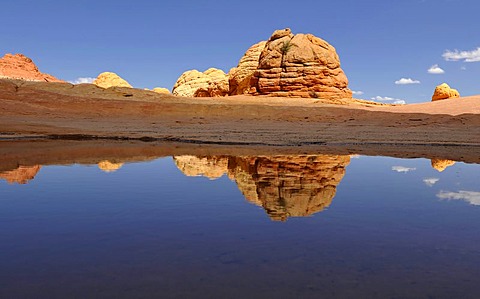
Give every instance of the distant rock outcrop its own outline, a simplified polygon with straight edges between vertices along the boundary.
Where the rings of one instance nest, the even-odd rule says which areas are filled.
[[[228,95],[229,88],[228,81],[228,77],[222,70],[211,68],[202,73],[196,70],[191,70],[183,73],[179,78],[175,84],[172,91],[174,95],[186,97],[219,97]]]
[[[170,90],[166,88],[158,87],[155,88],[154,87],[152,91],[160,94],[171,94]]]
[[[240,190],[248,201],[263,207],[272,219],[284,221],[289,217],[299,217],[308,216],[321,211],[330,205],[336,191],[336,187],[342,179],[345,173],[345,167],[349,164],[350,156],[318,155],[307,155],[303,156],[219,157],[207,157],[179,156],[174,158],[178,168],[185,174],[189,176],[197,176],[202,175],[213,179],[228,173],[229,178],[236,182]]]
[[[112,72],[104,72],[100,74],[99,74],[97,78],[93,81],[93,84],[103,88],[116,87],[125,87],[132,88],[132,86],[125,80],[116,74]]]
[[[437,170],[437,171],[442,172],[448,167],[453,166],[456,162],[451,160],[439,159],[432,159],[431,162],[432,167]]]
[[[449,84],[444,83],[442,84],[437,86],[432,97],[432,101],[442,100],[446,99],[455,98],[461,97],[460,96],[459,92],[455,89],[450,88]]]
[[[256,89],[254,94],[261,95],[296,97],[310,97],[328,99],[352,98],[352,93],[348,86],[348,80],[340,65],[340,61],[335,48],[325,41],[311,34],[294,34],[288,29],[275,31],[266,44],[259,58],[259,63],[252,80],[252,86]]]
[[[37,67],[31,59],[22,54],[5,54],[0,60],[0,78],[20,79],[22,80],[33,81],[56,82],[65,82],[54,77],[48,74],[41,73]]]
[[[251,84],[251,80],[254,74],[258,67],[260,55],[265,47],[267,41],[262,41],[254,45],[249,48],[244,55],[240,60],[236,68],[232,68],[229,72],[229,95],[238,95],[245,94],[249,93],[252,86]]]
[[[108,173],[117,171],[119,169],[123,166],[124,163],[117,163],[111,162],[107,160],[105,160],[98,163],[98,165],[99,169],[103,171]]]
[[[21,184],[25,184],[27,183],[34,178],[40,169],[41,167],[40,165],[36,165],[34,166],[19,166],[17,169],[13,170],[0,172],[0,178],[5,180],[10,184],[15,184],[13,183]]]

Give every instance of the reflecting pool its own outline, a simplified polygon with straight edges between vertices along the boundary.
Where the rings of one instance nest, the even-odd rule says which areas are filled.
[[[139,162],[110,159],[88,164],[60,165],[18,165],[0,170],[0,298],[480,298],[480,165],[440,159],[401,159],[397,158],[323,154],[319,155],[228,156],[205,156],[181,155]]]

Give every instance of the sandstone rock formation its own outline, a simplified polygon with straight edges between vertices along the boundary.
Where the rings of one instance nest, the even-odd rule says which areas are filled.
[[[258,67],[260,55],[265,47],[267,41],[262,41],[254,45],[249,48],[244,55],[240,60],[236,68],[232,68],[229,72],[229,95],[238,95],[245,94],[249,93],[252,86],[251,81],[254,74]]]
[[[255,95],[264,95],[298,97],[309,97],[329,99],[352,98],[352,92],[348,88],[348,80],[340,65],[340,61],[335,48],[323,40],[310,34],[294,34],[288,29],[275,31],[266,44],[259,58],[259,63],[252,80],[252,85],[255,89]]]
[[[226,96],[229,90],[228,77],[222,70],[211,68],[202,73],[196,70],[191,70],[183,73],[179,78],[175,84],[172,91],[174,95],[186,97],[217,97]]]
[[[345,168],[349,163],[350,159],[348,155],[343,156],[325,155],[307,155],[303,156],[241,157],[204,157],[184,156],[174,157],[175,161],[180,170],[190,176],[206,175],[211,178],[217,178],[228,172],[229,178],[236,182],[240,190],[247,200],[264,208],[272,220],[284,221],[289,217],[299,217],[308,216],[321,211],[330,205],[336,191],[336,187],[342,179],[345,173]]]
[[[440,172],[442,172],[448,167],[453,166],[456,162],[451,160],[439,159],[431,159],[431,164],[433,168]]]
[[[111,162],[107,160],[105,160],[98,163],[98,168],[107,173],[114,172],[121,168],[122,167],[124,163],[117,163]]]
[[[178,168],[187,176],[204,176],[212,180],[217,179],[224,175],[227,171],[228,163],[228,158],[218,157],[202,157],[183,155],[185,156],[177,156],[173,157],[175,163]]]
[[[171,94],[170,90],[166,88],[158,87],[154,88],[153,89],[152,91],[153,91],[160,94]]]
[[[0,178],[5,180],[10,184],[15,184],[13,183],[21,184],[25,184],[27,183],[34,178],[40,169],[41,167],[40,165],[36,165],[34,166],[19,166],[17,169],[13,170],[0,172]]]
[[[97,78],[93,81],[93,84],[103,88],[116,87],[125,87],[132,88],[132,86],[125,80],[116,74],[112,72],[104,72],[100,74],[99,74]]]
[[[30,81],[60,82],[65,82],[47,74],[41,73],[37,67],[31,59],[21,54],[5,54],[0,60],[0,78],[5,78],[18,79]]]
[[[444,83],[442,84],[437,86],[432,97],[432,101],[434,101],[452,98],[456,98],[460,97],[460,96],[459,92],[455,89],[450,88],[449,84]]]

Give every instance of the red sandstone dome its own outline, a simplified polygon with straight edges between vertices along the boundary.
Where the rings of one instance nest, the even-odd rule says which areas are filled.
[[[65,82],[47,74],[43,73],[39,71],[37,67],[31,59],[22,54],[7,54],[0,59],[0,78],[20,79],[22,80],[33,81],[56,82]]]

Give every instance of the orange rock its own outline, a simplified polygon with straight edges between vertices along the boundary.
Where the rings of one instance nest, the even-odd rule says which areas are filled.
[[[19,166],[17,169],[9,171],[0,172],[0,178],[5,180],[10,184],[16,183],[19,184],[26,184],[26,183],[34,178],[40,169],[41,167],[40,165],[37,165],[33,166]]]
[[[222,80],[209,82],[208,86],[205,88],[200,88],[196,90],[193,96],[196,97],[223,97],[228,95],[229,88],[228,81],[223,79]]]
[[[125,87],[132,88],[132,86],[125,80],[116,74],[112,72],[104,72],[100,74],[99,74],[97,78],[92,83],[102,88],[117,87]]]
[[[169,89],[160,87],[155,87],[157,88],[153,88],[153,90],[151,91],[153,91],[160,94],[171,94]]]
[[[226,96],[229,90],[228,83],[228,77],[222,70],[211,68],[202,73],[196,70],[191,70],[183,73],[176,82],[172,91],[174,95],[186,97],[215,97]]]
[[[37,67],[31,59],[21,54],[5,54],[0,60],[0,78],[21,79],[21,80],[34,81],[57,82],[65,82],[54,77],[48,74],[41,73]]]
[[[237,67],[230,70],[229,75],[229,95],[236,95],[247,94],[252,89],[251,80],[255,72],[258,67],[260,55],[265,47],[266,41],[262,41],[250,47],[246,52],[239,62]]]
[[[310,97],[328,99],[352,98],[352,92],[348,88],[348,80],[340,65],[340,61],[335,48],[323,40],[310,34],[292,34],[290,29],[276,30],[266,44],[260,56],[258,67],[252,79],[252,86],[256,89],[254,94],[263,95],[298,97]]]
[[[448,167],[453,166],[456,162],[451,160],[439,159],[431,159],[431,164],[433,168],[440,172],[442,172]]]
[[[452,98],[456,98],[460,97],[460,96],[459,92],[455,89],[450,88],[449,84],[444,83],[442,84],[437,86],[432,97],[432,101],[434,101]]]

